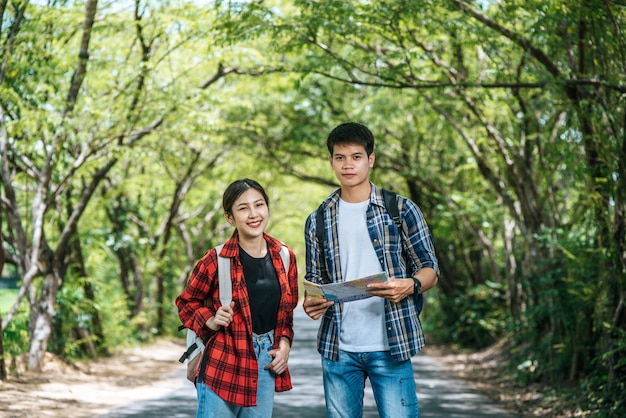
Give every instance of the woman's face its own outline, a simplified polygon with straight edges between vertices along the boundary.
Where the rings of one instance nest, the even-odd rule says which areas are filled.
[[[227,213],[226,218],[238,231],[240,238],[248,239],[262,236],[267,224],[269,216],[269,210],[266,202],[261,193],[252,188],[247,190],[238,197],[231,208],[232,215]]]

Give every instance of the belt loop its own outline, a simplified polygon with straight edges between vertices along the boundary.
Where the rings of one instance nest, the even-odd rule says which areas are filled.
[[[274,330],[271,330],[263,334],[259,334],[253,333],[252,338],[259,344],[261,344],[264,340],[266,337],[272,346],[273,346],[275,341],[274,334]]]

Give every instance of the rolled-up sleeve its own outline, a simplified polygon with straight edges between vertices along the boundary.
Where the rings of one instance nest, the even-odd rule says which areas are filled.
[[[418,271],[423,268],[428,267],[433,268],[439,276],[439,268],[431,233],[423,214],[417,205],[409,199],[403,199],[402,217],[407,229],[407,239],[410,244],[407,249],[410,253],[408,271],[410,275],[414,275]]]

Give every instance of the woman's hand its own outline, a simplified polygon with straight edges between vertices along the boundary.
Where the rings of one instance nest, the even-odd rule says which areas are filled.
[[[270,370],[278,375],[282,374],[287,369],[287,365],[290,351],[290,343],[289,339],[282,337],[279,343],[279,348],[268,351],[268,354],[273,358],[272,362],[265,367],[265,370]]]
[[[206,325],[208,328],[214,331],[218,331],[221,327],[225,327],[229,326],[232,321],[233,317],[233,313],[234,301],[228,306],[223,306],[219,307],[214,316],[211,317],[207,320]]]

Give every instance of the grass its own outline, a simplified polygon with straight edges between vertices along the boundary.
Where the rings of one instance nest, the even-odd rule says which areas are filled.
[[[19,291],[18,289],[0,289],[0,314],[4,315],[8,312],[15,302],[17,296]]]

